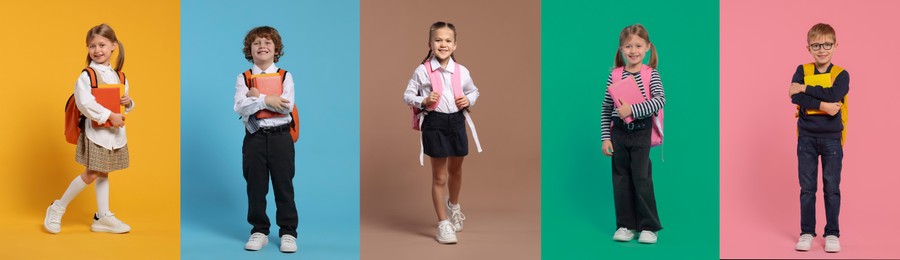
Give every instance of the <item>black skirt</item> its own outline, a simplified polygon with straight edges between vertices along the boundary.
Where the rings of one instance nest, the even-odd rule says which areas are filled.
[[[422,138],[425,154],[434,158],[457,157],[467,156],[468,152],[468,139],[466,129],[466,122],[462,111],[450,114],[441,113],[432,111],[425,116],[422,126]]]

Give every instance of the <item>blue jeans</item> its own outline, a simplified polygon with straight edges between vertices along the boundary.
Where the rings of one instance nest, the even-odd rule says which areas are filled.
[[[809,234],[816,236],[815,230],[816,226],[816,203],[818,160],[821,155],[822,167],[823,191],[824,195],[826,219],[825,236],[834,235],[839,237],[840,187],[843,152],[840,138],[821,138],[805,136],[799,136],[797,149],[799,174],[801,214],[801,234]]]

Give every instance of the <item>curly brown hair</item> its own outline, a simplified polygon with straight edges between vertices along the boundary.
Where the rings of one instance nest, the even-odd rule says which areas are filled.
[[[284,47],[281,36],[275,28],[268,26],[260,26],[253,29],[249,31],[245,37],[244,42],[243,53],[245,57],[249,62],[253,62],[253,60],[250,49],[253,41],[257,38],[265,38],[273,41],[275,48],[274,62],[278,62],[280,57],[284,55]]]

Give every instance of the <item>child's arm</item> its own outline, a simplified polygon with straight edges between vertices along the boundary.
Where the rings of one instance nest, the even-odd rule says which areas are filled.
[[[649,117],[665,106],[665,94],[658,71],[654,69],[651,74],[650,83],[650,91],[653,97],[649,100],[632,105],[632,116],[636,119],[640,119]]]
[[[125,113],[129,113],[133,110],[135,105],[129,94],[129,82],[127,78],[126,79],[124,83],[124,95],[121,99],[122,102],[125,107]]]
[[[420,65],[414,72],[404,92],[403,99],[404,104],[413,107],[424,108],[422,103],[426,96],[420,96],[419,93],[420,87],[424,84],[420,81],[427,78],[424,65]]]
[[[243,117],[248,117],[263,109],[266,109],[265,99],[258,97],[246,97],[249,90],[245,83],[242,75],[238,75],[237,80],[235,87],[234,106],[234,111]]]
[[[476,101],[480,95],[480,93],[475,85],[470,73],[467,68],[460,66],[461,79],[462,83],[462,89],[464,94],[468,100],[468,104],[467,107],[471,107],[475,105]]]
[[[821,101],[817,99],[811,97],[803,93],[798,93],[790,95],[792,103],[798,105],[803,109],[812,109],[810,108],[819,109]],[[791,83],[804,84],[804,76],[803,65],[799,65],[792,76]],[[793,92],[788,91],[792,94]]]
[[[830,88],[826,88],[817,86],[806,86],[805,88],[801,88],[801,92],[819,100],[827,102],[839,102],[846,96],[849,91],[849,73],[846,71],[842,71],[835,79]]]
[[[98,103],[91,92],[90,78],[86,72],[82,72],[75,84],[74,94],[76,105],[80,112],[87,118],[100,124],[104,124],[109,118],[112,112]]]
[[[292,73],[286,72],[283,84],[283,88],[281,98],[288,101],[287,103],[281,103],[281,106],[276,106],[268,105],[267,109],[278,113],[285,114],[291,114],[295,100],[295,85],[293,80]],[[264,99],[266,95],[260,94],[259,98]]]
[[[613,104],[613,100],[609,92],[609,87],[612,83],[612,73],[608,78],[606,83],[607,87],[605,93],[602,105],[601,106],[601,140],[605,141],[611,139],[610,130],[611,125],[612,121],[612,112],[614,108]]]

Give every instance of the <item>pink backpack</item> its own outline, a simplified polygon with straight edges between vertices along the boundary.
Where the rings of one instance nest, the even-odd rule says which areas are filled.
[[[653,127],[651,135],[651,147],[661,146],[663,139],[663,109],[661,108],[652,116],[653,122]],[[649,83],[652,78],[652,68],[646,65],[643,65],[640,72],[642,84],[643,84],[645,92],[645,100],[650,100],[653,96]],[[615,83],[622,80],[621,76],[624,72],[624,67],[618,67],[612,70],[612,82]]]
[[[443,89],[443,78],[440,71],[433,69],[430,61],[426,61],[424,64],[432,85],[432,92],[442,93]],[[428,106],[424,111],[418,108],[412,107],[413,115],[413,120],[412,124],[414,130],[421,131],[421,126],[427,111],[432,111],[436,108],[442,97],[440,97],[437,102],[435,102]],[[454,98],[465,96],[461,84],[461,76],[460,66],[458,63],[454,63],[454,73],[451,74],[451,85]],[[473,138],[476,144],[476,148],[479,153],[483,151],[473,122],[468,112],[468,108],[462,111],[468,125],[472,132]],[[419,157],[420,165],[424,165],[424,148],[421,141],[421,134],[420,136],[420,153]]]
[[[426,70],[430,77],[432,86],[432,92],[441,93],[443,89],[443,82],[441,73],[437,70],[433,70],[430,60],[424,63]],[[452,91],[455,99],[464,95],[461,85],[460,67],[458,63],[455,63],[454,70],[458,73],[452,73],[451,78]],[[421,131],[421,125],[424,119],[424,111],[412,106],[413,114],[412,128],[417,131]],[[436,108],[442,97],[439,97],[438,101],[433,103],[426,108],[426,111],[432,111]]]

